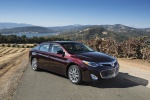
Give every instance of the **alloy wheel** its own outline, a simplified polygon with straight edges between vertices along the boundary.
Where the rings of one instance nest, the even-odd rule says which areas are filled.
[[[71,82],[75,84],[79,84],[81,81],[81,76],[80,71],[78,67],[78,66],[73,65],[71,66],[70,67],[68,71],[68,76]]]
[[[38,68],[37,67],[37,60],[38,59],[34,58],[32,60],[32,68],[35,72]]]

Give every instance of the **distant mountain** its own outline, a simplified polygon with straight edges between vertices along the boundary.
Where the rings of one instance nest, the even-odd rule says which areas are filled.
[[[98,37],[105,38],[109,38],[113,40],[116,40],[116,42],[122,42],[122,41],[127,39],[130,38],[136,38],[144,36],[150,36],[150,32],[149,30],[148,32],[149,28],[141,28],[143,29],[129,27],[124,25],[118,24],[114,24],[116,25],[94,25],[84,29],[80,31],[73,32],[69,32],[64,34],[60,34],[59,36],[67,39],[75,40],[79,41],[77,40],[82,40],[84,41],[89,39]]]
[[[127,26],[120,24],[117,24],[113,25],[99,25],[103,27],[109,31],[120,32],[125,32],[130,31],[137,30],[139,29]]]
[[[140,28],[140,30],[144,30],[146,32],[150,32],[150,28]]]
[[[112,32],[115,33],[119,34],[120,33],[127,34],[131,36],[133,35],[134,37],[137,33],[139,36],[139,34],[143,35],[144,34],[148,34],[150,32],[150,28],[135,28],[127,26],[121,24],[109,25],[78,25],[80,24],[72,25],[65,26],[51,27],[45,27],[33,26],[29,24],[24,24],[8,23],[0,23],[0,33],[10,33],[27,32],[44,33],[49,33],[53,32],[60,33],[67,33],[65,34],[69,33],[73,34],[74,33],[86,33],[90,34],[91,30],[95,32],[97,32],[98,31],[94,31],[96,30],[92,28],[97,28],[99,27],[104,28],[105,32],[103,33],[105,34],[109,32],[112,33]],[[89,31],[90,29],[90,33]],[[96,34],[98,33],[94,33]]]
[[[29,26],[27,27],[21,27],[9,29],[2,29],[0,30],[0,34],[5,33],[5,34],[12,33],[18,33],[22,32],[31,33],[50,33],[55,32],[50,29],[44,27],[36,26]]]
[[[64,32],[77,31],[81,31],[88,28],[97,27],[95,26],[99,27],[102,27],[109,31],[118,32],[122,33],[122,32],[137,31],[141,31],[150,32],[150,28],[135,28],[127,26],[120,24],[117,24],[113,25],[70,25],[66,26],[54,27],[49,27],[47,28],[57,32]]]
[[[21,24],[15,23],[11,23],[5,22],[1,23],[0,21],[0,29],[6,29],[4,28],[9,29],[19,27],[34,26],[30,24],[26,24],[20,23]]]
[[[93,25],[82,25],[76,24],[78,25],[72,25],[64,26],[52,27],[48,27],[48,29],[50,29],[56,32],[67,32],[74,31],[78,31],[91,27]]]

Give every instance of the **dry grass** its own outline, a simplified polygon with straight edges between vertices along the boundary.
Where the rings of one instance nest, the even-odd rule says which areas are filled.
[[[28,65],[28,53],[29,49],[25,48],[20,48],[4,47],[0,47],[0,100],[10,100],[15,90],[17,85],[18,85],[21,78],[23,74],[23,73],[27,67]]]
[[[29,50],[30,49],[24,48],[16,48],[8,47],[4,47],[0,49],[0,69],[1,69],[10,63],[11,63],[11,61],[16,59],[21,55]]]

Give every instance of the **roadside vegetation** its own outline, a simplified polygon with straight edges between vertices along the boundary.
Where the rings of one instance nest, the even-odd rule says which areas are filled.
[[[36,46],[37,46],[36,42],[35,44],[15,44],[17,43],[12,44],[8,43],[9,44],[5,43],[1,43],[3,44],[0,44],[0,47],[7,47],[20,48],[32,48]]]
[[[121,42],[117,42],[113,40],[109,39],[102,38],[98,37],[100,38],[91,39],[87,41],[87,44],[96,50],[102,52],[106,53],[118,58],[122,58],[139,59],[146,60],[150,62],[150,52],[149,37],[132,38],[125,40]]]
[[[20,44],[35,43],[39,43],[47,41],[59,41],[64,40],[68,40],[70,39],[66,39],[59,37],[55,36],[49,37],[31,37],[33,38],[26,37],[26,35],[21,36],[11,35],[5,36],[7,35],[0,35],[0,44],[5,43],[16,44]]]
[[[150,33],[148,32],[139,31],[131,29],[132,30],[125,30],[116,32],[114,31],[109,31],[102,27],[92,27],[94,28],[89,28],[82,31],[70,32],[69,32],[62,34],[61,34],[57,36],[66,39],[74,40],[75,41],[79,41],[89,46],[95,50],[106,53],[107,54],[111,55],[118,58],[124,58],[137,59],[141,59],[146,60],[150,62]]]

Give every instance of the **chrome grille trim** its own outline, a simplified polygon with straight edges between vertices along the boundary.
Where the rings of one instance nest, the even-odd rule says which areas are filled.
[[[118,73],[119,71],[119,67],[115,67],[117,68],[114,68],[106,70],[102,70],[100,73],[101,78],[106,79],[115,77]],[[108,76],[104,76],[102,73],[105,71],[110,71],[111,70],[112,71],[113,69],[113,73],[109,76],[108,74]]]
[[[117,60],[115,60],[111,62],[100,62],[99,64],[103,65],[104,66],[113,66],[113,67],[117,65],[118,64]]]

